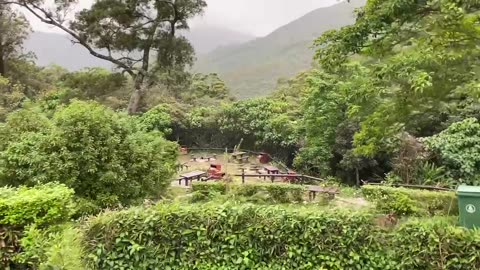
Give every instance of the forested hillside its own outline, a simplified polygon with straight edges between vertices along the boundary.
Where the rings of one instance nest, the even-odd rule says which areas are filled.
[[[480,225],[475,197],[480,181],[480,2],[476,0],[369,0],[355,13],[351,24],[323,29],[309,41],[302,20],[323,21],[341,11],[347,18],[358,2],[347,2],[311,14],[283,29],[296,35],[287,41],[281,30],[264,39],[253,41],[250,49],[240,46],[237,57],[258,60],[275,55],[289,66],[304,56],[293,48],[290,55],[271,49],[274,40],[279,49],[303,42],[313,43],[312,65],[276,83],[273,92],[261,97],[236,99],[225,80],[229,74],[191,72],[196,55],[191,41],[175,33],[187,29],[189,20],[208,9],[206,0],[127,1],[99,0],[66,23],[63,15],[74,7],[76,1],[0,0],[0,211],[0,269],[52,269],[75,270],[132,269],[266,270],[329,269],[423,269],[427,270],[480,269]],[[72,71],[59,66],[39,66],[23,46],[31,33],[30,23],[18,9],[38,17],[45,23],[67,35],[93,57],[109,63],[116,69],[91,68]],[[237,69],[243,66],[233,52],[222,56],[222,64]],[[273,60],[271,70],[283,70],[281,65]],[[247,93],[258,95],[260,88],[251,87]],[[267,81],[277,81],[275,73]],[[268,84],[259,78],[258,85]]]
[[[205,55],[200,55],[194,70],[202,72],[214,72],[219,74],[227,83],[236,97],[244,98],[268,95],[273,91],[278,79],[290,77],[303,70],[309,69],[313,64],[312,59],[314,52],[312,40],[328,30],[338,29],[343,26],[351,24],[355,21],[354,9],[364,5],[365,0],[354,0],[349,3],[344,1],[329,7],[321,8],[311,12],[300,18],[278,29],[267,36],[242,44],[220,48]]]

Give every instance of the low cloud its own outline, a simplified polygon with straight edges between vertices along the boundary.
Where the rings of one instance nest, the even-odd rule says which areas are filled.
[[[258,36],[263,36],[271,32],[277,28],[288,23],[317,8],[328,6],[339,2],[339,0],[207,0],[208,7],[203,16],[193,19],[191,23],[192,27],[199,27],[203,25],[222,27]],[[27,17],[32,22],[32,28],[37,31],[58,32],[53,28],[42,23],[32,16],[26,13]],[[77,10],[88,7],[92,4],[93,0],[81,0]]]

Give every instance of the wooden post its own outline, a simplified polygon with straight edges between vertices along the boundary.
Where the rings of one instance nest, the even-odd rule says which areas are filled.
[[[242,184],[245,184],[245,172],[243,168],[242,171]]]
[[[358,168],[355,168],[356,178],[356,186],[359,187],[360,187],[360,183],[359,172]]]

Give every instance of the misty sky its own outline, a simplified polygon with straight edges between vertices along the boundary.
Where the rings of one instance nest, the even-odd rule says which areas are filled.
[[[207,0],[208,7],[202,17],[196,18],[190,23],[192,27],[203,25],[208,25],[221,26],[230,29],[259,36],[264,36],[281,26],[286,24],[317,8],[328,6],[339,2],[341,0]],[[53,29],[32,18],[32,16],[27,16],[31,21],[33,29],[39,31],[54,31]],[[84,8],[89,6],[94,0],[80,0],[80,6]]]

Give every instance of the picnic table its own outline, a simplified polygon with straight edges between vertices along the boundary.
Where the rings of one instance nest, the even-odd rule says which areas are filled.
[[[191,172],[180,175],[179,181],[179,185],[181,185],[181,181],[184,180],[185,180],[185,186],[188,186],[189,181],[191,182],[194,180],[192,179],[197,179],[199,182],[201,177],[206,175],[207,173],[203,171],[194,171],[192,172]]]
[[[308,189],[309,193],[309,197],[310,201],[315,200],[317,193],[324,193],[328,194],[330,199],[332,199],[336,196],[335,195],[339,193],[339,189],[337,188],[326,187],[314,186],[309,186]]]
[[[264,168],[267,172],[267,174],[279,174],[279,170],[280,171],[277,167],[271,166],[264,166]]]
[[[274,183],[275,179],[276,178],[272,175],[274,175],[279,173],[280,170],[276,167],[272,166],[264,166],[264,168],[268,175],[271,175],[271,182]],[[266,176],[263,178],[266,179]]]
[[[249,154],[245,152],[235,152],[233,153],[232,154],[232,158],[235,160],[245,158],[243,157]]]

